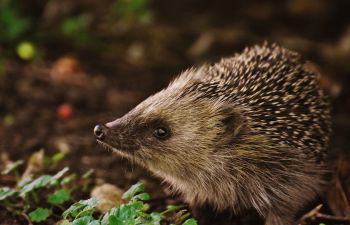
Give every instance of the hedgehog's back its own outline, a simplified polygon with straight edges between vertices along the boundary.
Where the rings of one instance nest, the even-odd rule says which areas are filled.
[[[272,141],[280,145],[291,146],[301,149],[310,157],[315,157],[318,161],[323,159],[328,146],[330,131],[330,106],[318,83],[318,75],[307,69],[299,54],[274,45],[271,46],[265,45],[260,47],[258,46],[244,50],[244,52],[231,58],[222,59],[220,62],[205,68],[205,75],[200,85],[197,85],[197,89],[208,97],[221,100],[226,101],[243,110],[250,119],[252,131],[269,136]]]

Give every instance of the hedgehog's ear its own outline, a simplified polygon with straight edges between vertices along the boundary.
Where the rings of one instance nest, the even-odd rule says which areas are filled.
[[[244,118],[240,112],[233,107],[229,106],[223,106],[223,110],[224,116],[222,120],[222,124],[223,124],[225,128],[224,132],[225,136],[227,133],[227,137],[235,137],[240,134],[243,130],[245,126],[246,123]]]

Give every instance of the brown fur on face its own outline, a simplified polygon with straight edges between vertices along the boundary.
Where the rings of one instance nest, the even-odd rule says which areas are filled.
[[[323,190],[324,184],[322,177],[327,171],[324,161],[329,140],[330,128],[330,112],[328,103],[318,86],[316,75],[306,70],[298,54],[276,46],[264,46],[245,50],[241,55],[221,60],[219,63],[185,71],[165,89],[145,100],[123,117],[107,124],[108,130],[103,143],[120,154],[146,167],[169,183],[175,191],[182,193],[186,201],[193,206],[210,205],[218,211],[228,210],[235,214],[241,214],[254,208],[266,221],[266,225],[289,225],[296,221],[294,216],[298,210]],[[159,128],[164,128],[168,134],[165,138],[158,138],[154,132]]]

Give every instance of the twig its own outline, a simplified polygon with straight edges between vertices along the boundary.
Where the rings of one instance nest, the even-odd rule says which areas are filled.
[[[307,213],[299,220],[301,224],[304,224],[302,223],[311,219],[309,218],[314,218],[319,212],[320,210],[323,206],[324,205],[320,204],[313,209]]]
[[[346,224],[350,224],[350,218],[341,217],[324,214],[319,212],[323,205],[321,204],[320,204],[313,209],[302,217],[299,222],[299,224],[304,224],[304,225],[312,221],[313,222],[324,222],[329,223]]]
[[[22,212],[21,215],[25,218],[28,223],[28,225],[33,225],[33,224],[30,219],[26,213]]]
[[[340,217],[336,216],[328,215],[321,213],[317,213],[315,217],[315,220],[325,222],[342,223],[350,224],[350,218]]]

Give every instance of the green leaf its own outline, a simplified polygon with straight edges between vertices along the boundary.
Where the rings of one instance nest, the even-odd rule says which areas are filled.
[[[147,193],[140,193],[142,194],[138,194],[133,197],[132,196],[132,200],[139,200],[146,201],[150,199],[150,195]]]
[[[101,224],[99,220],[92,220],[94,221],[90,221],[89,224],[90,225],[100,225]]]
[[[103,217],[101,221],[101,225],[109,225],[109,218],[112,214],[113,215],[117,216],[118,215],[119,207],[119,206],[115,207],[114,207],[109,210]]]
[[[54,205],[61,204],[69,200],[70,198],[70,191],[63,189],[61,189],[54,192],[54,193],[48,196],[48,202]]]
[[[136,210],[140,210],[140,212],[143,208],[144,204],[142,201],[133,201],[135,202],[130,202],[126,205]]]
[[[197,225],[197,221],[195,219],[191,218],[192,219],[188,219],[181,225]]]
[[[7,165],[3,172],[1,173],[5,175],[10,173],[15,170],[20,166],[23,164],[23,160],[19,160],[17,161]]]
[[[21,177],[23,178],[19,181],[18,185],[18,189],[19,188],[21,189],[32,181],[32,176],[27,176],[25,177]]]
[[[139,182],[140,183],[137,183],[131,186],[131,188],[124,193],[122,197],[124,199],[130,199],[134,197],[137,193],[143,192],[145,188],[144,189],[144,184]]]
[[[118,214],[118,218],[122,220],[125,223],[133,223],[136,215],[136,211],[135,207],[134,207],[130,205],[120,205]]]
[[[72,225],[72,223],[68,220],[63,220],[59,222],[58,225]]]
[[[58,179],[59,179],[69,170],[68,167],[66,167],[60,171],[53,176],[47,175],[43,175],[39,177],[33,181],[27,184],[23,185],[21,190],[20,191],[20,196],[24,197],[27,193],[40,188],[49,187],[58,183]]]
[[[49,184],[52,179],[52,176],[48,175],[42,175],[33,181],[27,184],[22,187],[22,190],[20,190],[20,196],[24,197],[27,193],[39,188],[45,187]]]
[[[158,212],[154,212],[149,215],[151,215],[152,223],[155,224],[160,224],[161,220],[165,217],[163,216],[159,213]]]
[[[0,190],[0,201],[1,201],[9,197],[15,195],[13,194],[18,193],[15,190],[8,187],[1,187]]]
[[[174,212],[182,208],[183,206],[172,205],[168,205],[166,208],[166,210],[161,213],[164,214],[171,212]]]
[[[182,216],[180,217],[181,221],[184,221],[189,218],[191,214],[190,213],[183,210],[180,211],[176,213],[177,215],[178,216]]]
[[[57,153],[52,156],[51,159],[52,163],[56,164],[62,160],[65,156],[65,153],[62,151],[61,151]]]
[[[92,214],[95,210],[95,208],[97,204],[97,200],[94,198],[89,198],[91,199],[83,200],[77,202],[72,205],[62,214],[65,220],[69,215],[75,218],[77,218],[82,217],[88,215],[92,215]]]
[[[61,180],[60,184],[63,185],[70,183],[76,179],[77,175],[76,174],[72,174],[68,176],[66,176]]]
[[[108,218],[108,224],[111,225],[125,225],[122,220],[113,215],[110,215]]]
[[[31,220],[31,221],[35,222],[39,222],[44,221],[49,217],[51,213],[49,209],[45,208],[37,208],[37,209],[30,213],[29,216]]]
[[[90,216],[83,216],[83,217],[76,219],[72,222],[72,225],[87,225],[94,219]]]

